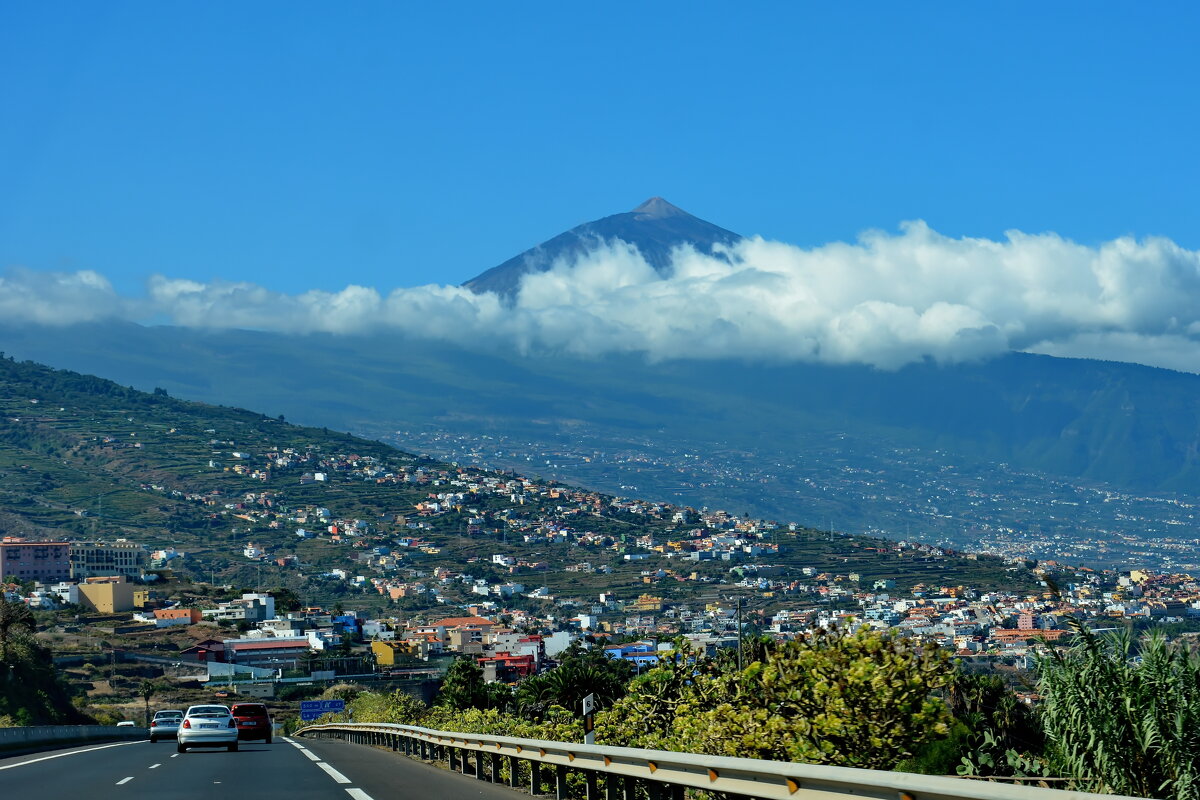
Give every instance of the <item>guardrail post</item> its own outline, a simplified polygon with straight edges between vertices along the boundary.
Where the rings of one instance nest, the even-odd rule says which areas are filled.
[[[649,800],[667,800],[664,794],[664,788],[662,784],[655,781],[647,781],[646,787]]]
[[[421,760],[428,760],[428,742],[422,738],[421,743]]]
[[[515,788],[518,784],[518,759],[514,756],[508,756],[508,762],[509,774],[508,785]]]
[[[597,778],[597,773],[593,770],[587,770],[585,773],[586,786],[585,793],[586,800],[601,800],[599,790]]]
[[[566,767],[562,765],[557,765],[555,773],[555,784],[556,800],[567,800],[569,791],[567,784],[567,777],[568,771]]]
[[[538,761],[529,761],[530,767],[530,794],[535,796],[541,794],[542,790],[541,769],[541,765]]]
[[[485,780],[484,754],[482,750],[475,750],[475,764],[476,766],[475,777],[480,780]]]
[[[489,771],[489,778],[490,782],[497,783],[501,783],[500,766],[500,755],[493,753],[489,755],[490,768]]]

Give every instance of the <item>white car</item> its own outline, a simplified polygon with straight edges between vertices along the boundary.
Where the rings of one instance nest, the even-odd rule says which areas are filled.
[[[181,710],[161,710],[156,713],[150,724],[150,740],[153,744],[161,739],[176,738],[185,713]]]
[[[227,706],[221,705],[196,705],[188,708],[177,733],[177,751],[182,754],[190,747],[225,747],[232,752],[238,750],[238,731],[235,720]]]

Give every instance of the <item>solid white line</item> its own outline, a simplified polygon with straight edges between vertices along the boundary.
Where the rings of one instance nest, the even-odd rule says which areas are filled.
[[[119,786],[127,783],[132,780],[133,780],[133,776],[129,776],[124,778],[115,784]]]
[[[302,753],[311,760],[315,762],[319,762],[321,760],[319,756],[308,750],[303,750]]]
[[[354,800],[373,800],[373,798],[363,790],[356,788],[347,788],[346,791]]]
[[[352,781],[327,763],[323,762],[317,762],[316,765],[322,769],[334,779],[337,783],[351,783]]]
[[[70,752],[56,754],[32,759],[15,764],[0,766],[0,771],[52,759],[85,753],[108,748],[133,744],[143,744],[143,741],[135,741],[133,742],[121,742],[93,747],[83,750],[77,750]]]
[[[162,765],[159,763],[157,763],[150,766],[149,769],[153,769],[158,767]]]

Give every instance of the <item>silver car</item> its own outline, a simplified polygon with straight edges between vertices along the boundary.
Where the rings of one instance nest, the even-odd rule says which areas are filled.
[[[197,705],[189,707],[178,730],[177,739],[177,751],[182,754],[190,747],[225,747],[232,752],[238,750],[238,731],[235,720],[227,706],[221,705]]]
[[[185,713],[180,710],[161,710],[156,713],[150,724],[150,740],[153,744],[161,739],[175,739]]]

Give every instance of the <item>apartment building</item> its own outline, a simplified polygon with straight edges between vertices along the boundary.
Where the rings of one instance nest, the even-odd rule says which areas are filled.
[[[66,580],[71,577],[70,551],[70,543],[62,541],[33,541],[15,537],[5,537],[0,540],[0,580],[11,578],[23,581],[35,581],[48,584]]]
[[[70,545],[70,559],[71,577],[78,581],[91,577],[121,575],[131,580],[141,579],[149,562],[149,554],[144,546],[122,538],[109,543],[101,541],[74,543]]]

